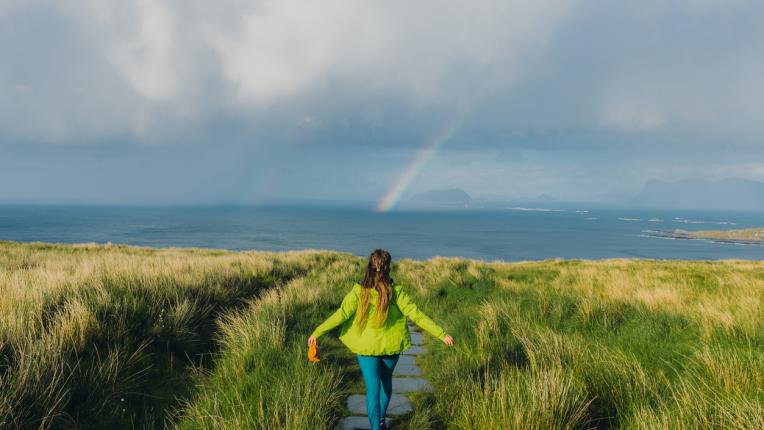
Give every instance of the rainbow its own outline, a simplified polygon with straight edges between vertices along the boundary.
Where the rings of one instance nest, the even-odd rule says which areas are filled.
[[[426,165],[433,157],[440,147],[451,138],[463,121],[465,115],[456,115],[441,129],[433,135],[425,146],[418,151],[414,159],[405,171],[399,176],[396,179],[384,195],[379,201],[376,206],[377,212],[388,212],[397,205],[405,191],[407,190],[415,178],[419,175]]]

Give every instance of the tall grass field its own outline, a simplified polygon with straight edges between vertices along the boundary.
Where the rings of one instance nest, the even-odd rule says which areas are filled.
[[[273,253],[186,249],[156,249],[92,244],[78,245],[0,243],[0,429],[333,429],[345,413],[343,397],[363,386],[354,356],[331,333],[319,339],[322,362],[306,362],[306,336],[332,312],[362,273],[364,258],[328,251]],[[425,334],[425,352],[419,363],[436,390],[414,396],[415,410],[395,425],[402,429],[764,429],[764,262],[753,261],[557,260],[521,263],[485,262],[451,258],[436,258],[426,261],[401,260],[394,263],[393,279],[415,297],[420,307],[454,336],[457,345],[449,348]]]

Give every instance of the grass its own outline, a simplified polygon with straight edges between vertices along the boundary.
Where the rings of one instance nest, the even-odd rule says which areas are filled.
[[[443,418],[432,427],[466,429],[593,428],[653,429],[660,428],[762,428],[764,413],[764,372],[761,368],[764,284],[760,277],[763,263],[742,261],[706,262],[674,262],[627,260],[487,264],[476,262],[464,267],[451,260],[404,263],[399,267],[404,283],[417,285],[428,310],[459,336],[459,345],[451,351],[435,344],[425,357],[425,370],[435,381],[436,399],[431,415]],[[495,286],[490,293],[483,293],[481,302],[465,304],[463,286],[484,280],[487,275]],[[436,292],[427,288],[427,284],[452,285]]]
[[[2,243],[0,250],[0,428],[30,428],[331,429],[344,413],[343,396],[359,387],[360,375],[353,355],[331,334],[320,339],[323,361],[312,365],[305,358],[306,335],[335,309],[355,278],[360,276],[364,261],[352,255],[321,251],[283,253],[235,252],[192,249],[152,249],[116,246]],[[436,392],[414,396],[415,411],[395,427],[403,429],[579,429],[764,428],[764,263],[751,261],[705,262],[626,260],[493,263],[437,257],[427,261],[402,260],[394,266],[394,279],[415,296],[420,307],[454,335],[457,344],[451,349],[425,335],[427,352],[420,361]]]
[[[210,354],[219,349],[219,321],[228,313],[245,307],[264,292],[301,278],[336,259],[335,254],[310,252],[278,254],[256,253],[231,253],[201,250],[162,250],[92,245],[72,246],[2,243],[0,257],[0,428],[161,428],[168,419],[168,412],[191,393],[194,383],[192,369],[208,366]]]

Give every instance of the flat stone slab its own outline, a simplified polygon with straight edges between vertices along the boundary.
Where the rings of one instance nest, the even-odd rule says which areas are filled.
[[[415,356],[413,355],[409,355],[401,354],[397,362],[396,367],[403,365],[416,365]]]
[[[420,333],[412,332],[414,333],[410,333],[411,339],[413,345],[423,345],[423,338],[421,333]]]
[[[367,416],[349,416],[340,420],[337,430],[372,430]],[[388,418],[387,421],[388,425],[391,425],[391,422]]]
[[[433,392],[434,390],[431,384],[426,379],[420,378],[405,377],[403,378],[397,377],[399,378],[393,378],[392,383],[393,389],[393,393],[408,393],[418,391],[422,391]],[[392,399],[391,404],[392,406]]]
[[[412,345],[412,346],[403,352],[403,354],[413,355],[417,355],[421,354],[425,352],[425,350],[422,346],[416,345]]]
[[[420,376],[422,373],[421,369],[416,365],[396,365],[394,370],[393,375],[406,376]]]
[[[370,430],[371,428],[369,421],[367,416],[349,416],[342,419],[339,423],[338,430]]]
[[[393,395],[388,406],[387,413],[388,416],[399,415],[405,414],[414,410],[408,397],[400,395]],[[366,400],[366,395],[350,395],[347,400],[347,407],[352,413],[360,415],[367,415]],[[395,378],[393,381],[393,390],[395,394]]]

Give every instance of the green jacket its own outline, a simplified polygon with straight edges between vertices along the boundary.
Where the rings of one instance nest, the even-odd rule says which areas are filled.
[[[376,310],[378,293],[375,289],[371,288],[367,317],[367,322],[361,331],[353,324],[355,312],[360,301],[361,284],[355,283],[351,291],[347,293],[338,309],[312,332],[312,336],[318,338],[341,324],[339,339],[354,353],[362,355],[388,355],[401,353],[411,346],[411,337],[407,327],[407,318],[438,339],[443,340],[447,334],[444,330],[418,309],[416,305],[399,285],[394,285],[393,300],[389,308],[387,320],[379,327],[373,327],[372,320]]]

